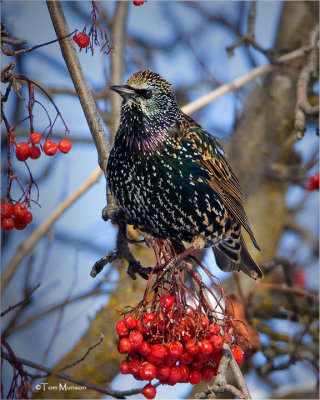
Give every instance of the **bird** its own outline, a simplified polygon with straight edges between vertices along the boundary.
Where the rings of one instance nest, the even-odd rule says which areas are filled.
[[[109,88],[122,97],[119,124],[108,160],[106,171],[107,183],[120,209],[124,213],[126,221],[147,235],[160,240],[168,240],[178,249],[185,248],[182,243],[188,243],[196,249],[212,247],[219,268],[225,272],[242,271],[253,279],[262,278],[262,271],[248,252],[242,233],[243,228],[247,232],[255,247],[260,250],[249,223],[244,207],[245,197],[236,175],[227,161],[225,153],[215,137],[206,131],[189,116],[182,112],[178,105],[172,85],[159,74],[150,70],[141,70],[131,74],[125,85],[114,85]]]

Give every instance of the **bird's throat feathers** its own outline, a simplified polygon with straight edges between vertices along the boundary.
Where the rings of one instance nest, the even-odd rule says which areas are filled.
[[[120,128],[117,133],[115,140],[118,144],[126,148],[127,151],[134,152],[151,152],[156,150],[168,141],[169,137],[168,133],[171,127],[175,124],[174,120],[161,121],[161,119],[154,119],[146,118],[143,114],[137,113],[132,113],[128,114],[122,114],[121,119]]]

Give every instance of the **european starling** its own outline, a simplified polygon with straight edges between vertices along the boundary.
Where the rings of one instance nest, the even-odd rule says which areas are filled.
[[[244,197],[238,179],[228,164],[223,151],[215,138],[204,130],[201,126],[179,109],[171,84],[158,74],[149,70],[143,70],[132,74],[124,86],[111,86],[110,88],[122,96],[120,121],[107,167],[107,179],[111,191],[129,223],[158,239],[167,239],[178,248],[182,248],[182,241],[190,243],[197,248],[213,247],[218,266],[225,271],[242,271],[253,278],[262,278],[262,272],[249,254],[241,233],[241,227],[247,231],[256,248],[259,249],[243,207]]]

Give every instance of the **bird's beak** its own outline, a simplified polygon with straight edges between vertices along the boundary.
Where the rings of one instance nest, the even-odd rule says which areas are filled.
[[[114,86],[110,86],[110,89],[114,91],[120,95],[125,99],[128,99],[133,97],[136,95],[135,90],[131,87],[127,85],[112,85]]]

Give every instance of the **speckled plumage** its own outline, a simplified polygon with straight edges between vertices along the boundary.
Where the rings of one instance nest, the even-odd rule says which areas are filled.
[[[254,278],[261,277],[262,273],[247,251],[241,233],[242,226],[246,229],[256,247],[259,248],[255,240],[243,208],[244,196],[236,176],[226,161],[223,151],[214,137],[207,133],[192,119],[183,113],[177,105],[171,84],[159,75],[151,71],[140,71],[131,75],[125,85],[110,87],[123,97],[119,126],[107,166],[107,178],[110,189],[127,218],[128,222],[156,238],[167,239],[178,245],[183,241],[202,247],[213,247],[219,267],[226,271],[241,270]]]

